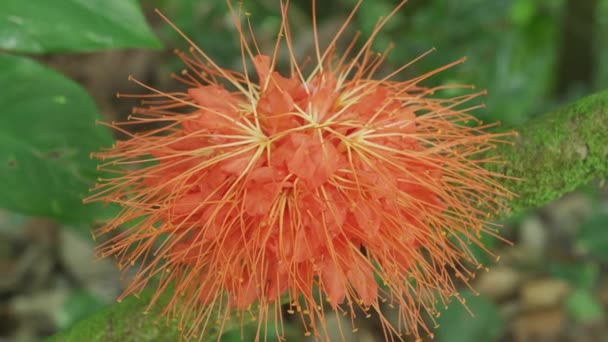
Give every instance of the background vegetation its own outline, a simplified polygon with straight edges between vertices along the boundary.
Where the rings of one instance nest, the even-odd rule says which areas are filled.
[[[93,262],[90,228],[114,210],[80,203],[97,175],[89,153],[112,143],[112,133],[94,123],[96,119],[111,120],[126,117],[133,102],[114,98],[115,92],[139,92],[125,80],[129,74],[162,89],[181,87],[168,77],[183,68],[171,52],[173,48],[187,49],[187,43],[152,11],[157,7],[223,67],[241,68],[238,41],[224,0],[103,0],[73,0],[33,1],[3,0],[0,5],[0,208],[0,304],[0,340],[36,340],[64,330],[111,304],[124,285],[109,261]],[[505,126],[522,126],[529,120],[562,105],[608,87],[608,0],[410,0],[376,39],[376,50],[395,44],[385,67],[388,71],[433,48],[437,50],[414,65],[403,77],[419,74],[466,56],[467,62],[434,77],[431,82],[473,84],[490,92],[483,100],[487,107],[474,113],[486,121],[502,121]],[[516,244],[513,248],[492,240],[486,241],[502,257],[499,263],[480,253],[492,270],[481,273],[474,285],[482,296],[466,295],[475,319],[456,303],[440,317],[439,341],[601,341],[608,333],[608,191],[600,179],[542,208],[531,208],[505,221],[504,235]],[[88,326],[89,337],[100,340],[156,340],[164,330],[135,325],[143,303],[132,298],[132,311],[110,331],[105,322]],[[278,0],[242,1],[263,51],[272,49],[280,19]],[[290,11],[295,48],[300,57],[313,54],[310,0],[293,0]],[[356,0],[319,1],[317,16],[322,41],[328,41],[346,17]],[[370,34],[379,16],[384,16],[397,4],[396,0],[365,0],[348,33]],[[352,340],[373,341],[382,338],[376,321],[367,320]],[[57,340],[82,339],[82,328],[60,335]],[[295,341],[304,337],[296,324],[288,324]],[[239,331],[228,333],[222,340],[240,340]],[[121,336],[120,329],[132,329]]]

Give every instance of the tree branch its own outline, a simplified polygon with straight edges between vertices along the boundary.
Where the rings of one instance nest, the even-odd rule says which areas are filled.
[[[523,182],[506,178],[502,182],[505,187],[519,196],[506,203],[514,211],[538,207],[571,191],[595,179],[608,177],[608,90],[587,97],[557,110],[538,117],[516,129],[519,134],[513,145],[501,145],[492,154],[501,156],[507,164],[490,166],[489,168],[506,176],[522,178]]]

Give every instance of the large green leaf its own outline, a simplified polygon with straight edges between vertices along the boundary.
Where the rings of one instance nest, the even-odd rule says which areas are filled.
[[[137,47],[160,47],[160,44],[147,25],[136,0],[13,0],[1,0],[0,5],[0,49],[18,52],[35,53],[70,51],[88,51],[112,48]]]
[[[111,144],[113,140],[108,130],[95,124],[98,114],[93,101],[80,86],[57,73],[29,59],[0,54],[0,149],[0,207],[32,215],[55,217],[63,221],[88,222],[99,213],[96,206],[82,204],[82,199],[97,176],[96,161],[89,159],[90,152]]]

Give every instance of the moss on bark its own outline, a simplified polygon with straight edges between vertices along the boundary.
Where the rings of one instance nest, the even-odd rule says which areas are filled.
[[[608,90],[582,99],[555,111],[538,117],[517,128],[518,135],[514,140],[514,145],[501,145],[492,154],[501,155],[506,164],[489,166],[495,171],[507,176],[520,178],[524,180],[502,179],[503,185],[518,195],[507,204],[514,211],[537,207],[557,198],[594,179],[608,177]]]

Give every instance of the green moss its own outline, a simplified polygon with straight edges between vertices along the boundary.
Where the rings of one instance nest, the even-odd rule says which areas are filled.
[[[157,341],[178,341],[180,335],[175,322],[169,322],[160,316],[161,309],[168,300],[171,291],[166,291],[157,304],[146,313],[153,291],[148,290],[139,298],[131,296],[122,302],[113,305],[76,324],[66,331],[56,335],[46,341],[51,342],[79,342],[83,341],[98,342],[134,342]]]
[[[493,152],[507,162],[504,166],[491,166],[492,170],[507,176],[520,178],[524,181],[502,179],[503,185],[519,196],[508,203],[514,211],[540,206],[594,179],[608,177],[608,90],[585,98],[562,108],[534,119],[517,129],[519,136],[515,138],[513,145],[502,145]]]

